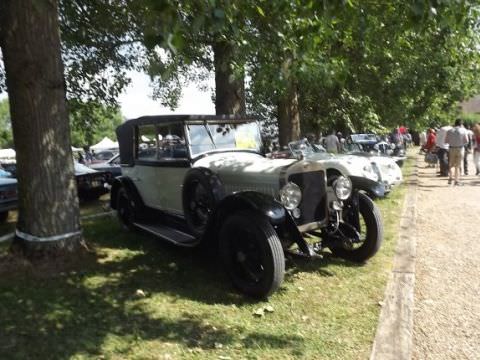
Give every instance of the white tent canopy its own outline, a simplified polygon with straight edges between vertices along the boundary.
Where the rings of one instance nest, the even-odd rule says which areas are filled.
[[[100,142],[96,144],[91,146],[90,149],[95,151],[113,149],[118,149],[119,146],[118,143],[113,141],[107,137],[104,137]]]
[[[0,158],[5,159],[13,159],[16,157],[16,153],[14,149],[8,148],[6,149],[0,149]]]

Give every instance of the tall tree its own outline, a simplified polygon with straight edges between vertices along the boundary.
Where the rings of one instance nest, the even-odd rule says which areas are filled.
[[[66,93],[61,52],[58,17],[58,2],[54,0],[2,0],[0,16],[0,44],[3,52],[6,74],[6,82],[9,95],[14,140],[17,153],[17,172],[19,184],[19,214],[16,236],[12,246],[22,249],[26,255],[32,257],[63,254],[77,250],[81,243],[81,235],[78,200],[70,144],[70,133],[66,103]]]

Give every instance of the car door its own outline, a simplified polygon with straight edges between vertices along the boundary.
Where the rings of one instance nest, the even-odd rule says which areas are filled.
[[[164,124],[138,126],[137,133],[137,151],[132,179],[137,187],[145,204],[150,207],[161,210],[176,213],[183,213],[182,198],[182,190],[183,180],[187,171],[190,167],[183,129],[182,123],[168,123]]]

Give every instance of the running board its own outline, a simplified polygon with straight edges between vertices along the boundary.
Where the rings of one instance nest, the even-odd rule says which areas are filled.
[[[193,247],[197,245],[198,241],[195,237],[191,235],[181,231],[167,226],[155,224],[134,223],[135,226],[154,235],[166,240],[178,246],[187,247]]]

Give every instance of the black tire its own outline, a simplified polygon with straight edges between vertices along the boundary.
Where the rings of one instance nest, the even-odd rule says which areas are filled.
[[[348,249],[338,244],[331,248],[333,254],[337,256],[353,262],[363,263],[377,253],[383,241],[383,222],[378,208],[375,204],[366,194],[358,193],[359,212],[360,218],[363,218],[366,229],[360,229],[360,234],[365,238],[358,248]]]
[[[205,232],[211,216],[214,210],[224,195],[223,186],[218,178],[211,170],[202,168],[193,168],[186,174],[183,186],[182,195],[183,208],[185,219],[190,230],[195,237],[201,237]]]
[[[8,210],[6,211],[0,212],[0,223],[1,223],[5,222],[8,218],[9,212]]]
[[[219,255],[234,286],[242,293],[255,298],[265,298],[277,290],[283,281],[285,269],[285,258],[280,239],[271,224],[262,216],[252,212],[242,211],[229,216],[223,223],[219,233]]]
[[[134,209],[132,205],[132,200],[124,187],[122,187],[118,190],[117,197],[117,214],[120,222],[125,230],[132,231],[134,228],[134,220],[135,218],[134,213]]]

